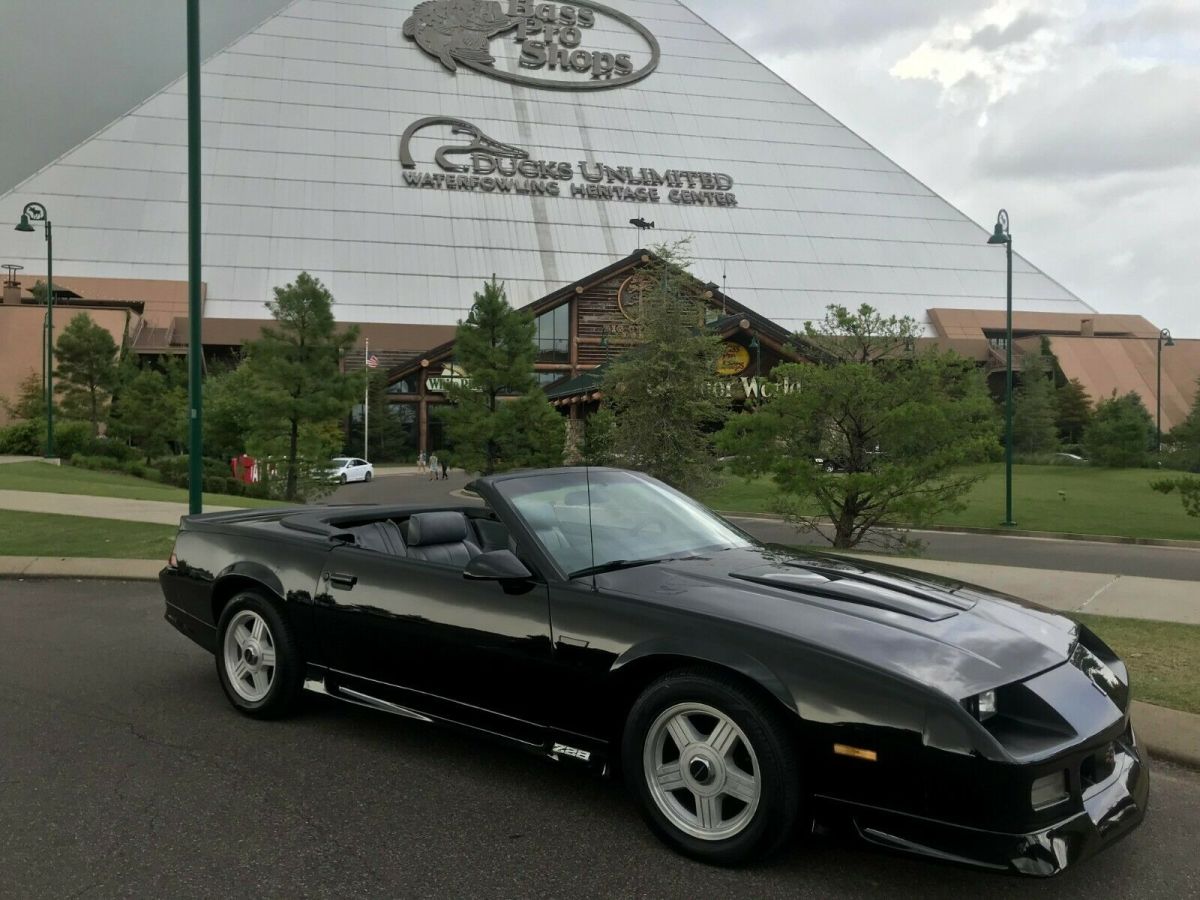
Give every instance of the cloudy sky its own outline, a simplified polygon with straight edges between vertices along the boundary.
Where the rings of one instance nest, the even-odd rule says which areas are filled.
[[[981,223],[992,223],[1000,206],[1009,208],[1019,251],[1101,311],[1138,312],[1179,335],[1200,336],[1200,0],[807,0],[690,0],[690,5],[843,122]],[[183,4],[149,0],[89,4],[76,0],[3,0],[3,50],[0,54],[0,193],[113,119],[183,72]],[[279,0],[204,0],[204,50],[212,53],[284,4]]]

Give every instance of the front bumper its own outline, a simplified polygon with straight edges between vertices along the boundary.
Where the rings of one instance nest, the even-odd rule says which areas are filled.
[[[1023,834],[1012,834],[965,827],[885,810],[858,807],[849,813],[854,828],[864,840],[885,848],[998,871],[1041,877],[1055,876],[1069,866],[1093,855],[1130,833],[1144,819],[1149,799],[1149,772],[1130,730],[1128,741],[1117,744],[1113,774],[1083,795],[1083,809],[1041,830]]]

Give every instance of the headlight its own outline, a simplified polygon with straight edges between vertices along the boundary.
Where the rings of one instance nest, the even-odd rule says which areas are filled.
[[[965,705],[974,717],[981,722],[988,720],[997,714],[997,690],[987,690],[966,701]]]

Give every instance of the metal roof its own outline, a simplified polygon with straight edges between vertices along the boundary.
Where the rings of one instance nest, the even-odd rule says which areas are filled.
[[[512,305],[521,306],[606,265],[644,241],[627,222],[637,216],[656,221],[653,239],[668,242],[691,236],[698,277],[720,283],[727,273],[728,293],[791,331],[820,316],[828,304],[865,304],[923,320],[928,307],[1001,308],[1005,253],[986,245],[986,231],[675,0],[607,0],[653,33],[662,51],[657,71],[636,83],[605,90],[541,89],[507,83],[464,66],[452,73],[402,33],[417,0],[296,0],[205,63],[203,74],[206,317],[264,319],[271,290],[306,269],[329,285],[343,321],[452,325],[470,309],[473,293],[493,274],[506,283]],[[56,227],[56,269],[65,276],[186,280],[186,85],[181,78],[0,198],[0,221],[15,221],[24,202],[35,197],[46,203]],[[576,199],[563,186],[563,197],[409,187],[399,157],[401,137],[417,120],[441,116],[463,120],[536,160],[728,174],[737,206]],[[1020,256],[1016,259],[1016,306],[1030,311],[1087,313],[1088,306]],[[645,42],[610,18],[585,36],[589,46],[646,57]],[[411,146],[422,170],[432,171],[439,144],[466,140],[442,125],[417,133]],[[31,269],[40,267],[41,242],[8,236],[3,255]],[[504,73],[518,73],[510,36],[491,43]]]

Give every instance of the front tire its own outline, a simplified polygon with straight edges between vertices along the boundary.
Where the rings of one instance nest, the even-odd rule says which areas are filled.
[[[800,814],[800,784],[797,753],[782,712],[733,678],[717,672],[690,670],[667,674],[649,686],[635,702],[628,716],[622,744],[622,760],[628,786],[638,801],[644,818],[660,839],[683,854],[714,865],[733,866],[770,855],[790,837]]]
[[[242,713],[259,718],[278,718],[293,712],[299,704],[304,666],[292,629],[275,604],[256,593],[246,592],[236,596],[227,604],[219,620],[216,665],[222,687],[231,704]]]

